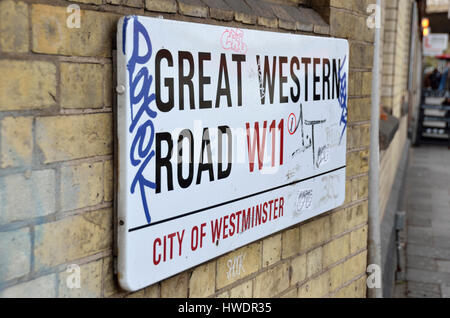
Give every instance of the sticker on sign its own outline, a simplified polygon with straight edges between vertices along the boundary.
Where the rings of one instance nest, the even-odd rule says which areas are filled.
[[[119,21],[117,37],[117,84],[124,88],[118,96],[117,123],[118,163],[117,211],[118,215],[118,274],[121,287],[132,291],[145,287],[228,252],[332,209],[342,204],[345,198],[346,138],[347,119],[348,41],[340,39],[241,29],[127,15]]]

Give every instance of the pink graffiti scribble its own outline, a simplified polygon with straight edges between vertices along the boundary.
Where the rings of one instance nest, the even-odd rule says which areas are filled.
[[[243,39],[244,33],[241,29],[235,28],[237,29],[227,29],[222,33],[221,42],[222,47],[226,50],[232,50],[233,52],[246,54],[248,49],[247,45],[243,42]]]

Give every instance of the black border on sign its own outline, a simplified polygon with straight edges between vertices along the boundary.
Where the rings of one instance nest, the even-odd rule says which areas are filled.
[[[231,200],[217,204],[203,208],[189,212],[176,216],[155,222],[131,228],[127,232],[131,232],[149,227],[177,219],[183,217],[202,212],[206,210],[216,208],[225,205],[229,204],[261,194],[272,191],[277,190],[281,188],[293,185],[314,178],[330,173],[340,170],[346,167],[344,164],[343,166],[309,177],[295,181],[282,185],[255,193]]]

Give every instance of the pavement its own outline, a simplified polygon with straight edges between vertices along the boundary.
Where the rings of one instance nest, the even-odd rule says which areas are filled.
[[[423,145],[419,147],[410,149],[409,163],[406,174],[404,194],[406,214],[406,250],[405,257],[406,261],[405,281],[396,284],[394,297],[431,298],[450,298],[450,151],[447,147],[429,146]]]

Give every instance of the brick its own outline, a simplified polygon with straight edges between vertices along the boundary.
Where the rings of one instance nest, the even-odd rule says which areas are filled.
[[[234,11],[222,0],[202,0],[209,8],[211,18],[224,21],[232,21],[234,17]]]
[[[275,263],[281,259],[281,234],[279,234],[270,237],[262,241],[263,247],[263,266],[267,266],[271,265]]]
[[[230,298],[251,298],[252,296],[252,289],[253,283],[252,281],[248,281],[243,283],[242,284],[235,287],[230,290]]]
[[[371,102],[370,98],[366,97],[362,98],[349,98],[348,101],[348,122],[350,123],[362,121],[366,121],[370,120],[370,116]]]
[[[10,222],[26,220],[32,218],[45,216],[55,212],[55,172],[52,170],[43,170],[9,175],[0,178],[0,195],[2,204],[0,206],[0,224],[6,224]]]
[[[331,7],[340,8],[350,10],[352,10],[353,5],[353,1],[343,0],[330,0],[329,3]]]
[[[303,285],[299,287],[298,294],[298,298],[317,298],[322,297],[328,294],[330,290],[330,272],[325,272],[319,276],[307,282]]]
[[[272,11],[270,5],[266,4],[263,2],[255,0],[246,0],[246,2],[255,13],[257,16],[257,23],[260,25],[265,26],[271,28],[277,28],[278,26],[278,20],[277,18]]]
[[[100,108],[104,106],[105,97],[105,85],[104,85],[106,77],[105,70],[102,65],[96,64],[61,63],[61,107],[66,108]]]
[[[350,253],[354,253],[361,249],[366,248],[367,244],[368,227],[367,225],[363,226],[363,227],[351,232],[350,235]]]
[[[322,270],[323,266],[323,251],[322,247],[319,247],[309,252],[306,257],[307,261],[306,267],[307,269],[307,277],[310,277],[318,273]]]
[[[147,10],[154,11],[170,13],[176,13],[177,11],[177,4],[175,0],[145,0],[145,7]]]
[[[73,288],[74,277],[77,273],[76,271],[68,269],[59,273],[58,276],[59,285],[58,292],[58,297],[68,298],[81,297],[86,297],[90,298],[97,297],[101,297],[102,287],[102,266],[103,260],[102,259],[85,264],[79,266],[80,282],[80,288]]]
[[[220,293],[215,297],[217,298],[230,298],[230,296],[229,291],[225,291],[221,293]]]
[[[141,0],[122,0],[122,5],[137,8],[142,8],[143,6],[143,1]]]
[[[366,147],[370,146],[370,124],[360,125],[360,134],[361,138],[359,147],[360,146],[362,147]]]
[[[113,173],[113,160],[109,160],[104,162],[104,201],[108,202],[113,200],[114,196],[114,192]]]
[[[351,68],[371,68],[373,63],[373,45],[351,42],[350,45],[350,57],[349,59]]]
[[[238,249],[219,258],[217,261],[216,288],[220,289],[259,270],[260,269],[261,251],[260,242],[257,242]]]
[[[357,96],[361,95],[361,89],[362,73],[360,72],[350,72],[348,80],[348,92],[349,96]]]
[[[188,298],[188,275],[186,271],[182,273],[165,280],[161,282],[161,298]]]
[[[54,298],[58,295],[56,293],[57,279],[56,274],[49,274],[51,275],[42,276],[33,280],[21,283],[5,289],[0,292],[0,297],[3,298]]]
[[[84,158],[95,156],[107,155],[112,153],[112,114],[89,114],[87,115],[57,116],[36,118],[36,138],[37,144],[41,151],[43,156],[42,161],[43,163]]]
[[[366,277],[363,276],[357,280],[346,286],[338,290],[332,297],[337,298],[365,298],[366,290]]]
[[[291,30],[296,30],[296,20],[289,14],[289,10],[291,10],[291,7],[281,5],[277,4],[278,5],[272,5],[270,6],[273,12],[278,19],[278,23],[279,27],[284,29]]]
[[[65,263],[104,251],[111,248],[112,242],[112,213],[111,209],[97,210],[99,211],[88,212],[78,215],[65,218],[57,221],[35,226],[35,248],[34,252],[36,269],[38,270]]]
[[[28,7],[26,3],[19,1],[4,0],[0,2],[0,51],[7,52],[27,52],[29,49],[29,31]]]
[[[0,68],[2,71],[2,75],[0,78],[0,111],[11,110],[42,109],[47,108],[56,104],[55,100],[56,92],[56,68],[53,63],[41,61],[27,61],[9,60],[5,59],[0,61]]]
[[[257,20],[256,16],[252,9],[244,2],[246,1],[232,0],[224,0],[225,3],[235,12],[234,14],[234,18],[237,22],[241,22],[245,24],[256,24],[256,20]]]
[[[343,273],[342,279],[344,283],[349,281],[361,274],[366,272],[367,262],[367,251],[364,251],[346,260],[343,264],[342,274]]]
[[[298,293],[298,289],[297,288],[293,288],[295,289],[292,289],[285,294],[282,295],[281,298],[297,298]]]
[[[120,288],[118,283],[117,276],[114,272],[113,261],[113,256],[103,258],[102,269],[102,292],[104,297],[108,297],[114,295],[122,295],[126,292]]]
[[[282,259],[287,258],[299,253],[301,251],[300,240],[300,232],[298,227],[296,227],[283,232],[282,235]]]
[[[306,254],[302,254],[302,255],[296,257],[292,259],[291,264],[291,285],[293,285],[299,282],[301,282],[305,280],[307,276],[307,259]]]
[[[111,57],[112,44],[119,16],[110,13],[84,10],[80,10],[80,28],[73,28],[67,27],[67,22],[68,16],[65,7],[54,6],[38,4],[33,4],[31,13],[32,35],[32,51],[38,53],[80,56]]]
[[[356,226],[367,222],[368,211],[367,206],[367,202],[345,208],[334,213],[330,216],[331,228],[331,234],[334,236],[346,231]]]
[[[313,14],[314,10],[307,8],[292,8],[289,12],[294,18],[296,21],[296,29],[300,31],[307,32],[312,32],[314,28],[314,24],[315,22],[312,17],[312,12]]]
[[[144,297],[147,298],[159,298],[160,296],[160,285],[158,284],[154,284],[144,289]]]
[[[254,297],[257,298],[272,297],[280,293],[289,287],[289,263],[283,263],[260,274],[255,278],[254,283]]]
[[[370,95],[372,90],[372,72],[366,72],[362,73],[362,95]]]
[[[216,263],[213,261],[202,265],[195,268],[190,278],[189,283],[189,298],[204,298],[214,293],[215,289],[215,285]]]
[[[72,210],[95,205],[101,203],[103,199],[103,162],[97,162],[93,163],[84,163],[80,165],[72,166],[66,166],[61,168],[61,187],[60,194],[62,211]]]
[[[332,267],[329,271],[330,275],[330,290],[332,291],[336,290],[340,287],[345,283],[344,274],[343,269],[344,271],[344,263],[341,263],[337,265]]]
[[[12,231],[0,232],[0,241],[2,242],[0,245],[0,282],[6,281],[23,276],[23,275],[28,274],[31,268],[31,243],[30,232],[28,228],[23,228],[18,230]]]
[[[356,27],[361,25],[357,17],[351,13],[346,11],[331,9],[330,12],[330,21],[331,35],[335,37],[345,38],[350,39],[357,39],[356,33],[357,34],[356,30],[360,30],[361,29]]]
[[[368,198],[368,175],[366,175],[359,178],[358,179],[358,199],[364,199]]]
[[[344,258],[350,254],[350,234],[347,234],[339,238],[333,240],[323,246],[323,267],[327,267],[335,263]]]
[[[0,136],[1,140],[0,163],[0,168],[27,166],[31,165],[32,159],[33,144],[32,131],[33,117],[6,117],[1,122],[1,132]]]
[[[83,3],[88,4],[94,4],[98,5],[102,4],[102,0],[74,0],[73,2]]]
[[[207,7],[199,0],[178,0],[179,10],[180,8],[180,13],[181,13],[188,16],[201,17],[206,18],[208,14],[208,7]]]
[[[330,237],[330,219],[328,215],[323,217],[319,218],[300,226],[300,247],[303,252],[329,239]]]

